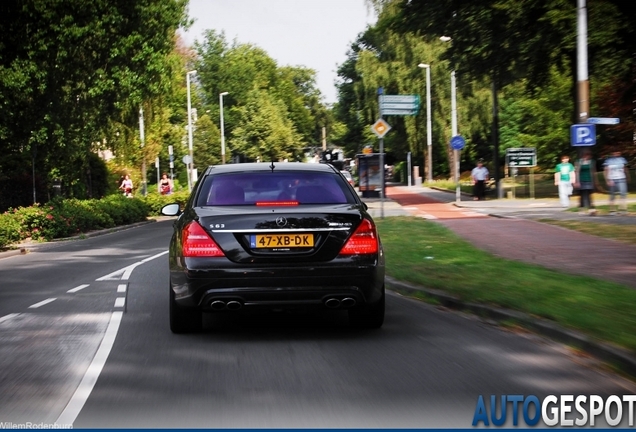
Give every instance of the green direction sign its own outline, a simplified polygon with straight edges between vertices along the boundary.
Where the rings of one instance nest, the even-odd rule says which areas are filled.
[[[420,105],[420,99],[419,95],[382,95],[380,98],[380,109],[382,115],[416,115],[419,113]]]
[[[508,148],[506,156],[507,160],[507,164],[512,167],[534,167],[537,165],[536,148]]]

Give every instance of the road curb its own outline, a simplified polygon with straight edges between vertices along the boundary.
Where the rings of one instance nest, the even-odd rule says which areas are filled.
[[[445,307],[456,310],[468,311],[476,315],[500,322],[505,321],[513,321],[519,323],[524,327],[553,340],[575,347],[616,368],[636,379],[636,361],[635,354],[627,349],[596,340],[580,332],[565,328],[552,321],[532,316],[522,312],[489,306],[482,304],[465,302],[458,298],[440,290],[429,289],[390,277],[386,275],[385,281],[388,287],[400,291],[412,294],[417,293],[424,293],[440,302]]]

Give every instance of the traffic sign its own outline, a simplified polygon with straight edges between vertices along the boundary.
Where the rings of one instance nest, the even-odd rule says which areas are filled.
[[[576,124],[571,126],[571,146],[591,146],[596,144],[596,129],[594,124]]]
[[[391,128],[391,127],[387,122],[380,118],[371,126],[371,130],[379,137],[377,138],[383,138],[386,134]]]
[[[419,103],[419,95],[382,95],[383,103],[415,103],[415,102]]]
[[[465,146],[465,140],[461,135],[457,135],[452,137],[450,142],[451,146],[454,150],[462,150]]]
[[[397,109],[401,110],[408,109],[417,109],[420,105],[416,103],[383,103],[382,105],[383,111],[386,109]]]
[[[419,113],[419,109],[412,108],[409,108],[405,109],[382,109],[382,114],[385,115],[416,115]]]
[[[184,155],[182,159],[183,163],[187,165],[191,163],[191,157],[188,155]]]
[[[380,110],[382,115],[416,115],[419,113],[420,105],[420,99],[419,95],[380,95]]]
[[[506,150],[507,164],[512,167],[533,167],[537,165],[536,148],[510,148]]]
[[[592,117],[587,119],[587,123],[592,124],[619,124],[621,119],[617,118],[610,118],[596,117]]]

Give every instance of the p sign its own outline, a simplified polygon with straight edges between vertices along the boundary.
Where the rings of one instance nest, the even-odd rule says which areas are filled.
[[[571,146],[591,146],[596,144],[596,129],[594,124],[576,124],[571,126]]]

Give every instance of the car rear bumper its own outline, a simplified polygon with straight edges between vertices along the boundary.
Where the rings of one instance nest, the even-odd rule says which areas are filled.
[[[354,266],[337,266],[245,268],[244,266],[234,268],[198,269],[193,264],[189,268],[179,267],[171,269],[171,287],[175,293],[175,299],[180,306],[210,311],[228,309],[229,302],[238,302],[241,307],[262,307],[279,308],[302,306],[327,306],[348,307],[378,301],[382,294],[385,270],[383,265],[374,260],[372,264],[361,264]]]

